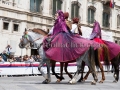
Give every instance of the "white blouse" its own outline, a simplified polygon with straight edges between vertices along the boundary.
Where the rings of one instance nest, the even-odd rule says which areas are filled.
[[[71,32],[74,33],[78,33],[78,28],[76,24],[72,24],[72,27]]]

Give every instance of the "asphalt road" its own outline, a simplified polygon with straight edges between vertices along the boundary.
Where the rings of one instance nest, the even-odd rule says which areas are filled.
[[[87,80],[83,83],[78,83],[71,85],[72,84],[68,84],[69,79],[70,80],[67,75],[64,74],[65,80],[61,81],[63,82],[57,83],[56,84],[56,80],[55,76],[52,75],[52,80],[50,84],[42,84],[42,81],[45,79],[41,76],[30,76],[14,77],[0,77],[0,90],[120,90],[120,81],[117,82],[119,83],[113,83],[114,78],[113,77],[113,73],[109,72],[110,73],[105,73],[106,79],[104,82],[105,83],[98,83],[98,81],[96,85],[91,85],[91,82],[93,79],[91,75],[89,76],[88,80]],[[98,78],[100,81],[101,77],[101,75],[99,72],[98,74]]]

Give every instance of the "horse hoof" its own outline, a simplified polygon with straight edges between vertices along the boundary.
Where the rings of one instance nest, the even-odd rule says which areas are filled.
[[[71,81],[70,79],[69,84],[73,84],[72,79]]]
[[[91,85],[96,85],[96,82],[92,81],[94,82],[91,82]]]
[[[99,79],[95,79],[96,83],[98,80]]]
[[[50,81],[46,79],[46,80],[43,81],[42,84],[49,84],[50,82]]]
[[[119,81],[115,80],[114,79],[113,83],[117,83]]]
[[[75,81],[77,80],[73,79],[68,82],[71,84],[75,84],[77,82]]]
[[[99,83],[103,83],[103,80],[102,80],[100,81],[99,82]]]
[[[59,78],[56,82],[56,83],[60,83],[61,81]]]

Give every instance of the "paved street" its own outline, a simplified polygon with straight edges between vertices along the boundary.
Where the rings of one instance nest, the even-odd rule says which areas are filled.
[[[98,83],[96,85],[92,85],[90,84],[92,80],[92,76],[90,75],[88,79],[85,83],[79,83],[72,85],[71,85],[67,83],[69,79],[66,75],[64,75],[65,79],[65,81],[64,79],[61,83],[57,83],[57,85],[55,82],[56,80],[54,76],[52,74],[52,82],[49,84],[42,84],[40,83],[44,80],[42,76],[31,76],[15,77],[0,77],[0,90],[67,90],[65,89],[70,90],[120,90],[120,81],[117,83],[112,83],[113,79],[114,79],[113,77],[113,73],[109,72],[110,73],[105,73],[106,77],[106,81],[102,84]],[[101,77],[101,76],[100,72],[98,75],[99,81]]]

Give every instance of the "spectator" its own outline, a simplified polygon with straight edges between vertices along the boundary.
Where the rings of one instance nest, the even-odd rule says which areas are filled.
[[[35,61],[31,55],[29,58],[30,63],[31,62],[34,62]]]
[[[36,56],[37,60],[35,61],[40,62],[41,62],[42,59],[41,59],[40,55],[38,55]]]
[[[4,61],[1,55],[0,57],[0,63],[4,63]]]
[[[12,55],[11,54],[8,60],[8,62],[14,62],[14,56]]]
[[[6,50],[8,55],[9,55],[11,54],[11,50],[13,48],[9,45],[7,45]]]
[[[7,61],[8,55],[6,54],[6,50],[5,50],[0,54],[5,62]]]

